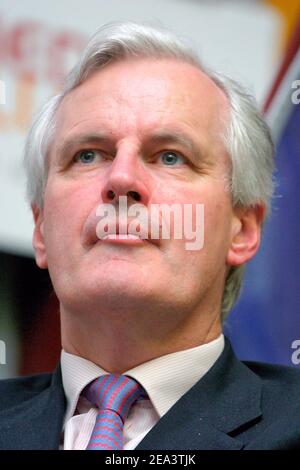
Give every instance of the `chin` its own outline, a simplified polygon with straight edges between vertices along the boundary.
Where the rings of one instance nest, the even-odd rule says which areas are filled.
[[[138,276],[136,270],[131,270],[117,269],[112,272],[109,270],[105,270],[93,276],[90,274],[88,278],[81,283],[81,288],[79,289],[74,288],[74,295],[80,297],[85,296],[88,302],[91,299],[96,299],[102,302],[112,298],[115,301],[125,301],[125,299],[133,299],[137,300],[150,295],[150,291],[156,290],[155,287],[150,285],[149,278],[144,280],[140,273]]]

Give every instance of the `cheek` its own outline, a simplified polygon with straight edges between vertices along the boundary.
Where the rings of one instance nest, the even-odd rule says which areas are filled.
[[[192,297],[194,292],[198,292],[202,287],[213,285],[217,279],[223,278],[223,274],[226,268],[226,259],[230,243],[230,209],[223,203],[219,203],[206,200],[204,204],[204,228],[202,227],[204,234],[203,246],[199,249],[192,250],[186,249],[185,242],[175,241],[173,246],[169,261],[173,264],[173,271],[176,273],[180,272],[181,278],[181,287],[182,291],[186,290],[190,292]],[[175,264],[176,259],[177,265]]]
[[[188,225],[192,226],[195,242],[188,246],[196,248],[192,251],[186,250],[186,256],[190,263],[194,264],[194,262],[204,264],[213,262],[217,263],[220,268],[220,263],[225,261],[230,242],[232,211],[230,195],[218,184],[206,184],[196,191],[182,194],[182,200],[191,201],[193,205],[192,213]]]
[[[231,223],[231,218],[232,212],[229,205],[226,204],[222,203],[215,203],[205,208],[204,225],[205,238],[204,245],[204,250],[207,250],[212,256],[216,256],[226,258],[230,243]]]
[[[81,184],[58,184],[50,181],[47,185],[45,193],[44,208],[44,228],[46,247],[49,252],[56,252],[58,256],[66,255],[65,248],[71,249],[80,243],[80,237],[83,226],[92,208],[96,206],[97,202],[97,194],[92,184],[88,185]]]

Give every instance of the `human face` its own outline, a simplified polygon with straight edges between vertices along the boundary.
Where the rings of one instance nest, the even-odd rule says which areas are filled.
[[[95,73],[65,97],[57,113],[55,134],[48,161],[49,169],[43,208],[36,218],[35,239],[37,261],[40,267],[48,267],[55,290],[63,308],[87,315],[99,315],[106,311],[151,312],[159,311],[170,312],[180,322],[182,317],[196,311],[204,311],[219,309],[231,245],[234,216],[226,178],[231,168],[221,137],[228,114],[228,103],[222,91],[202,72],[190,64],[173,60],[126,60],[112,64]],[[156,243],[145,241],[138,243],[117,243],[100,241],[95,235],[95,215],[98,204],[111,202],[110,194],[118,195],[138,194],[139,202],[148,208],[153,204],[204,204],[204,247],[195,251],[185,249],[186,240],[160,240]],[[168,165],[161,156],[164,151],[174,152],[180,156],[174,165]],[[80,154],[84,150],[93,150],[92,157],[90,153]]]

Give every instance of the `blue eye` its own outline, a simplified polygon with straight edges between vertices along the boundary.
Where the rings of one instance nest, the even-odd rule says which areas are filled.
[[[164,151],[160,156],[163,164],[170,166],[173,166],[177,164],[181,164],[185,162],[184,158],[181,155],[171,151]]]
[[[92,150],[83,150],[78,153],[75,158],[75,161],[85,164],[90,164],[94,162],[98,153]]]

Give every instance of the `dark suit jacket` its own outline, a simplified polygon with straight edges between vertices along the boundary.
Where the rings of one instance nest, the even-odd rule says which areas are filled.
[[[224,351],[209,372],[186,393],[152,429],[136,449],[162,450],[227,449],[300,449],[300,371],[290,368],[257,363],[243,363],[236,358],[227,339]],[[60,365],[53,373],[0,381],[0,449],[58,449],[65,411],[66,402],[62,385]]]

